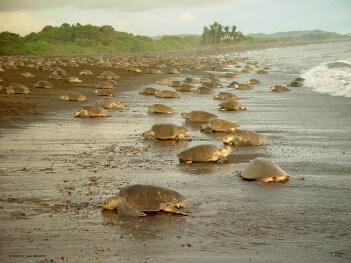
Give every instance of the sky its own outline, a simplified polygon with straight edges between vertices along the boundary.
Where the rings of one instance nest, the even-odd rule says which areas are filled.
[[[128,32],[135,34],[152,36],[178,34],[201,34],[203,27],[216,21],[225,25],[236,25],[238,29],[246,34],[251,33],[268,33],[298,30],[309,30],[318,29],[343,33],[351,33],[351,0],[82,0],[0,0],[0,31],[8,31],[18,33],[22,35],[39,31],[46,25],[60,25],[65,22],[86,24],[103,25],[108,24],[113,26],[116,30]]]

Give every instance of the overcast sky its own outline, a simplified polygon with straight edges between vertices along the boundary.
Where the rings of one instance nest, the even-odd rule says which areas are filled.
[[[34,31],[40,31],[44,25],[59,25],[65,22],[86,24],[87,23],[98,25],[111,24],[116,30],[151,36],[170,34],[200,34],[204,25],[207,25],[215,21],[228,25],[235,25],[245,33],[255,33],[259,32],[268,33],[283,31],[319,29],[344,33],[351,32],[351,0],[0,0],[0,31],[9,31],[24,34]]]

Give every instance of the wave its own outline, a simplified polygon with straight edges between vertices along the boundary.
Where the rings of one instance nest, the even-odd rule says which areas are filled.
[[[312,68],[302,74],[302,77],[305,78],[305,86],[310,87],[315,91],[321,93],[325,93],[330,95],[335,96],[351,97],[351,62],[346,60],[340,60],[338,61],[330,62],[326,62]]]

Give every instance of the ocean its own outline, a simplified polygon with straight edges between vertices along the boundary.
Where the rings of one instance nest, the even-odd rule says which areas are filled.
[[[275,48],[245,52],[245,56],[254,57],[264,64],[270,66],[272,71],[295,75],[299,75],[305,79],[305,87],[310,88],[315,92],[324,93],[335,96],[351,97],[351,42],[336,42],[332,43],[315,44],[285,48]]]

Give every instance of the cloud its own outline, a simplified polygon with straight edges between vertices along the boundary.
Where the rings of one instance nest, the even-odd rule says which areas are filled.
[[[195,16],[189,13],[185,12],[180,14],[179,15],[179,20],[185,22],[191,22],[195,20],[196,18]]]
[[[20,34],[23,35],[27,34],[33,31],[38,31],[42,29],[46,24],[38,20],[29,14],[25,12],[20,11],[18,12],[0,12],[0,32],[5,31],[15,32]]]
[[[230,0],[176,0],[178,1],[170,0],[98,0],[83,0],[85,1],[77,0],[10,0],[12,1],[4,0],[0,0],[0,10],[5,11],[30,10],[46,9],[55,8],[59,8],[67,6],[71,6],[84,9],[98,9],[115,8],[121,11],[143,11],[153,9],[174,7],[187,6],[185,7],[203,6],[213,4],[217,4],[221,2],[230,2]]]

